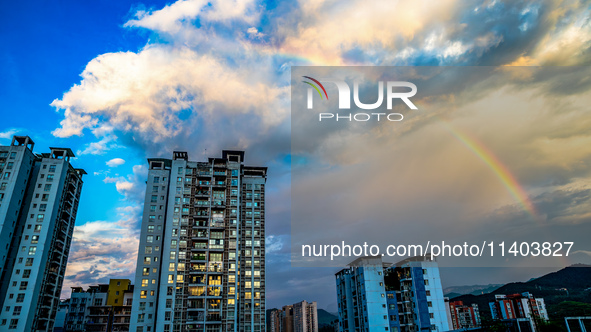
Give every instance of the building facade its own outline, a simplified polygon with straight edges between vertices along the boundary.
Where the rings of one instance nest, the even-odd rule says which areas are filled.
[[[492,318],[497,320],[529,319],[532,330],[536,331],[537,321],[541,320],[546,321],[549,319],[544,300],[543,298],[536,298],[528,292],[520,294],[515,294],[507,295],[499,294],[495,295],[495,302],[489,302]]]
[[[455,329],[453,330],[464,328],[473,328],[480,327],[481,323],[479,309],[477,304],[471,304],[470,306],[464,305],[462,301],[449,301],[445,297],[446,308],[448,311],[448,317],[450,328]]]
[[[283,326],[283,311],[279,309],[272,309],[270,312],[268,325],[269,327],[268,332],[282,332],[284,331]]]
[[[75,156],[69,148],[50,148],[50,153],[33,154],[34,142],[27,136],[14,136],[10,146],[0,146],[0,259],[0,306],[2,310],[0,314],[0,330],[17,331],[51,331],[60,302],[60,295],[69,252],[82,185],[82,176],[86,173],[81,169],[75,169],[70,163],[70,158]]]
[[[437,263],[424,257],[416,257],[404,260],[395,264],[383,263],[381,257],[364,257],[358,259],[350,264],[349,268],[339,271],[336,276],[339,317],[339,331],[347,332],[380,331],[402,331],[406,332],[423,331],[446,331],[450,329],[448,323],[440,277]]]
[[[318,332],[318,323],[317,304],[315,301],[310,303],[304,300],[300,302],[293,304],[293,332]]]
[[[150,158],[135,281],[135,289],[130,330],[135,332],[228,331],[260,332],[265,330],[265,258],[264,241],[266,168],[244,166],[244,151],[223,151],[221,158],[211,158],[202,162],[189,161],[187,152],[174,152],[172,159]]]
[[[118,332],[129,331],[133,291],[133,287],[130,280],[126,279],[111,279],[109,284],[102,284],[95,286],[91,286],[85,291],[80,287],[72,287],[71,298],[67,301],[68,305],[65,323],[65,331],[72,332],[80,332],[84,331],[93,332]]]

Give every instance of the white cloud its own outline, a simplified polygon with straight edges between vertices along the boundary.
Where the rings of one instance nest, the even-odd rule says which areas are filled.
[[[91,221],[75,227],[72,241],[71,252],[69,256],[62,297],[68,295],[70,287],[74,286],[85,287],[99,283],[104,283],[113,278],[129,278],[133,280],[137,258],[137,252],[139,244],[136,226],[141,218],[141,205],[136,204],[120,210],[120,220],[116,222],[98,221]]]
[[[9,129],[9,130],[2,132],[0,132],[0,139],[13,139],[11,138],[21,130],[15,129]]]
[[[90,143],[82,150],[78,150],[76,154],[79,155],[102,155],[111,149],[121,147],[116,144],[117,136],[109,134],[102,137],[99,141]],[[58,134],[57,129],[53,134],[57,136],[64,134],[66,132],[60,131]],[[93,130],[93,132],[103,132],[100,130]],[[68,137],[72,135],[67,135],[63,137]],[[100,135],[96,137],[101,137]]]
[[[140,11],[136,12],[135,19],[130,20],[123,25],[126,27],[140,27],[163,33],[169,34],[181,39],[188,39],[195,38],[198,34],[198,39],[202,40],[208,37],[193,25],[193,20],[199,17],[201,25],[208,22],[226,22],[232,20],[238,20],[246,22],[253,22],[258,16],[256,1],[250,0],[235,0],[231,1],[225,0],[215,0],[211,1],[203,0],[180,0],[159,10],[153,11]]]
[[[261,38],[265,36],[263,33],[259,32],[257,28],[255,27],[251,27],[247,29],[247,32],[251,38]]]
[[[125,162],[125,160],[121,158],[114,158],[106,162],[106,165],[110,167],[116,167],[124,164]]]
[[[265,240],[266,244],[265,245],[265,251],[267,254],[280,251],[283,247],[283,240],[281,237],[273,235],[268,235]]]
[[[123,195],[126,200],[130,200],[136,202],[142,202],[144,198],[145,188],[145,183],[147,176],[148,171],[146,166],[142,165],[137,165],[133,166],[133,173],[125,177],[121,176],[117,177],[111,177],[107,176],[103,181],[105,183],[115,183],[116,188],[119,194]]]
[[[85,128],[94,129],[107,126],[125,134],[131,134],[132,139],[149,150],[154,148],[154,143],[165,143],[176,137],[191,137],[212,148],[222,143],[220,136],[235,143],[229,143],[243,149],[257,134],[261,135],[287,120],[289,114],[287,104],[288,88],[273,84],[274,75],[269,64],[259,64],[257,59],[247,60],[238,66],[226,64],[217,57],[199,53],[189,48],[166,45],[149,46],[138,53],[126,52],[103,54],[91,61],[83,72],[81,83],[73,86],[61,99],[53,101],[52,106],[65,111],[61,127],[53,131],[54,135],[61,137],[80,135]],[[104,154],[113,140],[109,134],[80,153]]]

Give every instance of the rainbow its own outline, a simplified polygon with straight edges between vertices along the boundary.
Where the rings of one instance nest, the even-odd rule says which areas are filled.
[[[537,218],[537,212],[527,193],[517,181],[513,175],[505,165],[485,146],[477,140],[458,130],[453,128],[449,123],[442,121],[446,129],[457,139],[461,142],[480,159],[493,171],[509,192],[517,201],[525,211],[535,218]]]

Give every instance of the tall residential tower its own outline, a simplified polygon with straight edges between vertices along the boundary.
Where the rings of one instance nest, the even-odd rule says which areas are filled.
[[[409,258],[395,264],[383,263],[381,256],[360,258],[351,263],[349,268],[341,270],[336,276],[339,317],[339,331],[345,332],[366,331],[382,331],[405,332],[430,331],[449,331],[449,326],[437,262],[429,260],[425,257],[417,257]]]
[[[187,152],[173,152],[173,159],[150,158],[138,256],[130,331],[136,332],[227,331],[261,332],[265,330],[265,197],[266,167],[251,167],[243,165],[244,151],[222,151],[222,158],[210,158],[204,162],[189,161]]]
[[[14,136],[10,146],[0,146],[0,309],[0,331],[52,331],[59,300],[71,242],[82,184],[82,176],[86,173],[81,169],[74,169],[69,160],[75,156],[69,148],[50,148],[51,153],[33,154],[34,142],[27,136]]]

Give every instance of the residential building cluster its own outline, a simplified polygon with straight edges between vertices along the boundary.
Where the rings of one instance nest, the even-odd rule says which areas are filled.
[[[0,331],[39,332],[43,331],[160,332],[222,332],[229,331],[252,332],[319,332],[317,303],[304,301],[272,310],[267,323],[265,305],[265,192],[267,168],[244,165],[244,151],[223,150],[221,157],[200,161],[190,161],[186,152],[175,151],[172,158],[150,158],[134,282],[127,279],[111,279],[109,283],[83,288],[73,286],[70,299],[59,301],[85,172],[69,163],[75,154],[68,148],[50,148],[48,153],[33,153],[34,142],[27,136],[14,136],[10,145],[0,147]],[[394,332],[478,330],[481,320],[478,305],[444,299],[438,264],[427,257],[413,257],[394,264],[383,262],[381,257],[361,257],[335,274],[339,320],[334,323],[334,331],[347,332],[390,331]],[[549,320],[544,300],[529,293],[496,296],[489,305],[493,318],[524,331],[535,331],[540,321]],[[589,317],[573,317],[573,324],[583,326]]]
[[[72,287],[71,297],[61,302],[53,332],[62,332],[66,331],[75,332],[89,331],[116,332],[129,331],[129,327],[131,316],[131,308],[133,292],[134,287],[129,279],[111,279],[109,284],[101,284],[97,286],[90,286],[86,291],[79,287]]]
[[[271,310],[270,317],[270,332],[318,332],[318,319],[317,302],[308,302],[304,300],[295,304],[283,306],[281,310],[277,309]]]
[[[50,152],[38,154],[33,152],[34,143],[29,136],[14,136],[10,145],[0,147],[0,331],[119,331],[149,332],[156,331],[238,331],[261,332],[266,328],[265,294],[265,191],[267,168],[244,165],[244,151],[223,150],[221,157],[199,162],[189,161],[187,152],[174,151],[172,159],[152,158],[148,160],[149,166],[134,287],[129,280],[113,279],[109,285],[92,286],[86,290],[75,287],[69,300],[59,302],[85,171],[71,166],[70,161],[75,155],[69,148],[50,148]]]
[[[495,301],[489,303],[491,311],[492,318],[498,320],[503,320],[526,319],[529,323],[533,331],[536,331],[537,322],[542,321],[546,321],[549,319],[545,304],[544,299],[540,298],[536,298],[531,294],[527,292],[521,294],[503,295],[495,295]]]

